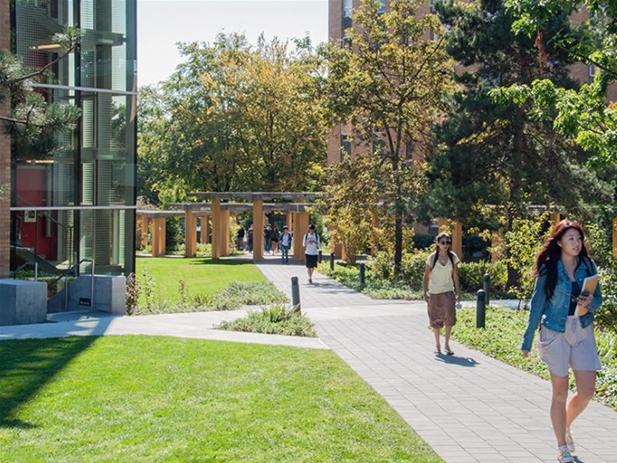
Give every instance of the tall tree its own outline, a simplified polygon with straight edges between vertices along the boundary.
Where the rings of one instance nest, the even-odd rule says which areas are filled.
[[[149,175],[164,171],[167,178],[158,177],[156,188],[166,183],[172,188],[221,191],[242,190],[297,190],[314,188],[313,181],[325,159],[325,141],[326,129],[320,97],[320,61],[307,41],[299,41],[293,49],[288,43],[274,39],[270,43],[260,38],[256,46],[251,46],[242,35],[219,35],[212,45],[196,43],[181,45],[184,61],[168,81],[164,82],[157,91],[143,94],[148,97],[145,107],[147,120],[140,126],[140,157],[151,160]]]
[[[608,188],[591,172],[583,167],[588,155],[579,148],[571,144],[548,123],[533,112],[530,105],[506,104],[491,97],[491,89],[512,84],[529,84],[540,77],[566,88],[575,88],[576,84],[570,79],[568,66],[573,63],[572,57],[563,49],[554,45],[552,38],[570,29],[569,9],[557,8],[544,29],[545,59],[552,64],[544,67],[538,61],[534,38],[515,34],[511,29],[515,18],[502,1],[486,0],[470,4],[451,0],[445,0],[436,5],[437,12],[448,30],[445,36],[448,51],[462,66],[456,76],[461,89],[453,95],[452,106],[447,118],[436,130],[438,143],[430,158],[430,209],[437,215],[445,215],[465,220],[468,224],[497,227],[495,216],[505,218],[507,229],[514,218],[525,215],[528,206],[532,204],[551,206],[559,205],[581,213],[586,212],[589,199],[607,198]]]
[[[415,143],[419,151],[427,145],[431,126],[445,108],[444,96],[450,89],[452,64],[445,50],[441,25],[437,17],[431,14],[418,16],[418,7],[425,2],[402,0],[388,1],[388,8],[384,13],[381,2],[374,0],[362,0],[353,17],[354,26],[350,34],[351,47],[333,45],[328,51],[329,71],[328,75],[329,107],[332,122],[344,123],[351,121],[353,128],[354,143],[362,148],[359,156],[371,158],[369,165],[378,165],[379,178],[371,179],[378,185],[379,201],[387,205],[389,214],[384,221],[392,220],[394,232],[394,257],[395,273],[399,272],[402,258],[404,221],[412,218],[414,211],[411,206],[418,195],[418,170],[416,165],[408,159],[408,144]]]

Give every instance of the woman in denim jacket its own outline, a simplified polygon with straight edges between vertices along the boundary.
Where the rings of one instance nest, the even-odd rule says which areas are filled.
[[[584,242],[584,232],[578,223],[562,219],[545,242],[536,260],[535,269],[536,278],[527,328],[524,335],[521,348],[524,356],[528,355],[531,348],[535,330],[540,326],[538,349],[540,357],[547,365],[551,374],[552,396],[550,414],[559,449],[558,462],[569,463],[574,461],[572,454],[575,448],[570,431],[570,426],[577,416],[586,408],[595,391],[596,372],[601,369],[593,331],[593,315],[601,303],[601,292],[598,284],[594,294],[580,294],[584,278],[597,273],[596,266],[589,257]],[[576,391],[568,400],[568,370],[570,366],[573,370],[576,382]]]

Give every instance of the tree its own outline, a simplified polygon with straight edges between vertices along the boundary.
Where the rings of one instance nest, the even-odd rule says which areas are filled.
[[[58,147],[58,133],[72,126],[77,120],[80,114],[79,109],[74,106],[58,103],[48,103],[42,94],[33,89],[31,85],[34,81],[46,78],[51,68],[79,47],[80,33],[78,29],[67,27],[63,33],[54,34],[52,42],[60,45],[63,51],[57,57],[41,68],[33,70],[25,68],[20,58],[4,50],[0,50],[0,103],[6,98],[10,98],[10,111],[8,115],[0,115],[13,144],[14,149],[23,157],[38,157],[45,156]]]
[[[495,100],[506,104],[512,102],[518,105],[531,105],[535,114],[552,125],[556,131],[579,145],[589,156],[586,165],[610,182],[617,196],[617,103],[606,104],[607,88],[617,80],[617,2],[606,0],[575,0],[563,1],[551,0],[540,2],[529,0],[507,0],[505,3],[516,19],[512,24],[512,29],[517,35],[534,39],[539,64],[546,69],[553,65],[546,58],[546,48],[550,46],[558,49],[577,61],[587,64],[597,71],[592,82],[583,84],[579,89],[568,88],[540,77],[532,83],[525,82],[502,87],[494,92]],[[556,11],[564,10],[569,13],[585,7],[590,18],[575,27],[561,30],[555,37],[547,37],[547,27]]]
[[[448,0],[436,4],[437,12],[449,31],[445,35],[448,51],[462,65],[456,77],[461,87],[453,96],[448,118],[436,130],[438,143],[430,158],[429,182],[431,186],[427,201],[434,215],[456,217],[473,226],[510,229],[514,218],[526,216],[528,205],[538,204],[553,207],[557,206],[587,216],[591,214],[588,206],[589,202],[606,200],[609,196],[608,186],[584,166],[590,155],[571,143],[542,118],[537,117],[530,105],[504,104],[490,96],[493,89],[514,84],[529,84],[540,77],[566,88],[575,88],[577,84],[569,78],[569,65],[574,61],[566,51],[554,45],[552,39],[570,28],[568,9],[557,8],[546,24],[544,58],[551,66],[543,66],[538,60],[533,38],[511,32],[515,18],[502,1],[485,1],[469,4]]]
[[[419,152],[428,144],[431,126],[445,108],[444,96],[450,89],[452,64],[445,50],[441,24],[432,13],[418,18],[417,12],[420,1],[392,0],[387,11],[382,12],[381,3],[375,0],[363,0],[353,15],[354,27],[350,33],[351,47],[331,46],[327,52],[328,66],[328,107],[332,123],[352,122],[354,143],[363,148],[362,156],[370,158],[369,165],[375,165],[378,178],[373,179],[379,192],[379,202],[387,207],[388,213],[384,221],[392,221],[394,232],[394,264],[396,274],[400,272],[403,244],[403,223],[413,217],[413,205],[418,195],[418,169],[408,156],[408,146],[413,143]]]
[[[274,39],[270,43],[260,38],[256,46],[251,46],[242,35],[220,35],[212,45],[193,43],[181,45],[180,49],[185,58],[172,76],[157,89],[143,91],[145,118],[139,129],[139,156],[149,162],[141,171],[153,189],[176,188],[184,191],[199,190],[225,191],[240,190],[298,190],[315,188],[315,178],[320,172],[319,166],[325,161],[325,141],[326,129],[320,97],[320,63],[307,40],[297,42],[293,51],[288,43]]]

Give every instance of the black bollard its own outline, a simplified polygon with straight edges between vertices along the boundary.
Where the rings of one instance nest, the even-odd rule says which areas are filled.
[[[322,263],[323,259],[322,250],[319,250],[318,255],[318,262],[321,263]]]
[[[330,255],[330,271],[334,271],[335,259],[335,255],[336,254],[332,253]]]
[[[481,289],[477,291],[476,315],[476,328],[485,328],[486,304],[486,296],[484,290]]]
[[[485,304],[487,308],[490,304],[489,290],[490,288],[490,275],[487,270],[483,277],[483,289],[485,293]]]
[[[301,312],[300,297],[300,293],[299,286],[298,277],[294,276],[291,279],[292,301],[292,309],[298,312]]]
[[[359,266],[359,279],[360,287],[362,290],[365,286],[365,265],[364,263],[360,263]]]

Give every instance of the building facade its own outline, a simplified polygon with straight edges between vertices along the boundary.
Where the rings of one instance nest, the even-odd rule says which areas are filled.
[[[8,49],[19,56],[29,68],[38,69],[54,61],[64,51],[52,41],[53,35],[63,31],[68,26],[78,28],[81,34],[79,47],[50,68],[49,75],[33,88],[48,101],[76,106],[81,113],[76,125],[58,137],[56,149],[46,152],[14,146],[5,134],[0,136],[0,180],[9,187],[0,204],[0,275],[18,277],[36,262],[39,273],[61,276],[65,272],[126,275],[134,270],[136,121],[136,0],[0,0],[0,48]]]

